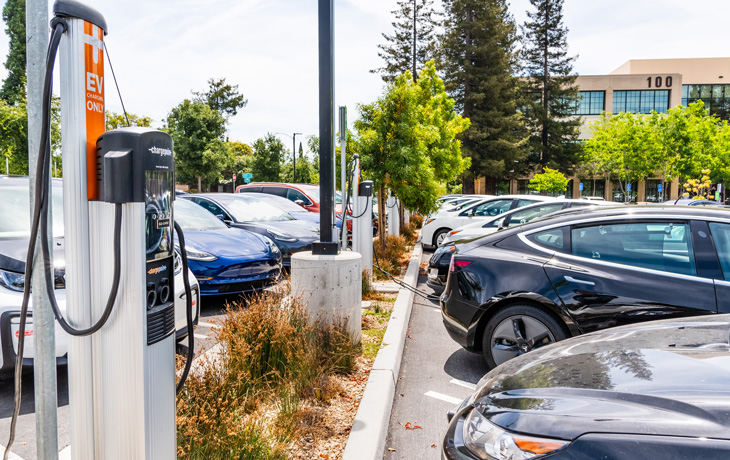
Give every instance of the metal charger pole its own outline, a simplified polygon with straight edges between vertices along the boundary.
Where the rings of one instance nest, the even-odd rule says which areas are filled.
[[[58,455],[57,404],[57,394],[55,321],[44,276],[44,263],[41,251],[36,249],[33,265],[32,286],[33,314],[26,326],[26,331],[32,331],[29,337],[33,339],[34,381],[36,424],[36,450],[39,459],[56,459]],[[29,171],[36,172],[42,123],[43,92],[46,54],[48,46],[48,7],[47,0],[26,0],[26,20],[27,88]],[[30,201],[32,209],[35,200],[35,177],[30,177]],[[52,221],[52,206],[49,206],[48,226]],[[39,234],[35,248],[40,248],[41,236]],[[48,238],[52,243],[53,235],[49,230]]]
[[[340,131],[339,138],[341,150],[341,188],[342,200],[346,199],[347,190],[346,175],[347,164],[346,159],[347,129],[347,109],[343,106],[339,106],[339,121]],[[342,225],[346,227],[342,233],[341,250],[346,250],[348,246],[348,241],[346,223],[346,204],[343,200],[341,208]]]

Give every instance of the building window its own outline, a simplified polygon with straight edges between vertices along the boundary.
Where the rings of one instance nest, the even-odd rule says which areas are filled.
[[[638,90],[634,91],[613,91],[613,113],[627,112],[634,113],[651,113],[652,110],[659,113],[666,113],[669,107],[669,90]]]
[[[605,109],[605,91],[580,91],[578,94],[578,98],[575,110],[575,115],[600,115]]]
[[[661,193],[659,190],[659,185],[663,182],[660,180],[645,180],[645,201],[648,202],[658,203],[664,201],[663,194],[662,192],[666,193],[668,191],[663,189]]]
[[[710,114],[726,120],[730,119],[730,85],[691,84],[693,85],[682,85],[682,94],[681,105],[686,106],[692,103],[702,100],[706,108]]]
[[[637,196],[637,182],[632,182],[630,185],[630,190],[625,193],[620,181],[613,181],[613,186],[612,201],[617,202],[625,203],[630,202],[636,202]]]
[[[601,178],[602,179],[591,179],[583,181],[583,189],[581,192],[581,197],[585,196],[586,197],[592,196],[595,197],[605,197],[605,180]]]
[[[518,179],[517,182],[517,194],[523,194],[527,195],[528,194],[539,195],[539,192],[531,188],[528,179]]]
[[[497,180],[496,183],[496,194],[497,196],[502,195],[508,195],[510,192],[510,182],[507,178],[507,180]]]

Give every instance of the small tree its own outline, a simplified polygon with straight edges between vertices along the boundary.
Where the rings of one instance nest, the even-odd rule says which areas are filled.
[[[280,180],[281,166],[282,159],[286,150],[281,140],[271,133],[267,133],[266,137],[255,140],[253,147],[253,159],[251,169],[254,181],[261,182],[272,181],[276,182]]]
[[[556,170],[545,167],[543,173],[535,176],[530,181],[530,186],[534,189],[542,193],[553,193],[565,191],[568,181],[565,175]]]
[[[119,128],[128,126],[147,127],[151,127],[152,118],[145,116],[140,116],[129,112],[125,118],[125,114],[119,114],[110,111],[106,111],[106,130],[108,131]]]
[[[238,92],[238,85],[231,85],[226,82],[225,78],[215,79],[212,78],[208,80],[209,88],[207,92],[193,92],[196,100],[208,104],[210,108],[218,112],[226,119],[237,114],[238,109],[246,106],[248,101],[243,95]]]

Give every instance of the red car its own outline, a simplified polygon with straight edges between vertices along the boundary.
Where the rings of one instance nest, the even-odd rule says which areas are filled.
[[[235,188],[237,193],[258,192],[284,197],[298,204],[311,212],[320,212],[320,193],[318,185],[308,184],[267,183],[266,183],[252,183],[239,186]],[[336,212],[341,212],[342,198],[339,192],[335,192],[335,196]]]

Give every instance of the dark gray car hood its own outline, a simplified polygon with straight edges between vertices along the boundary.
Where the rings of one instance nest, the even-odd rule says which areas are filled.
[[[475,395],[475,407],[495,424],[516,432],[573,440],[584,433],[626,433],[683,436],[692,436],[730,439],[730,314],[679,320],[669,320],[611,329],[573,338],[518,357],[494,369],[481,380]]]

